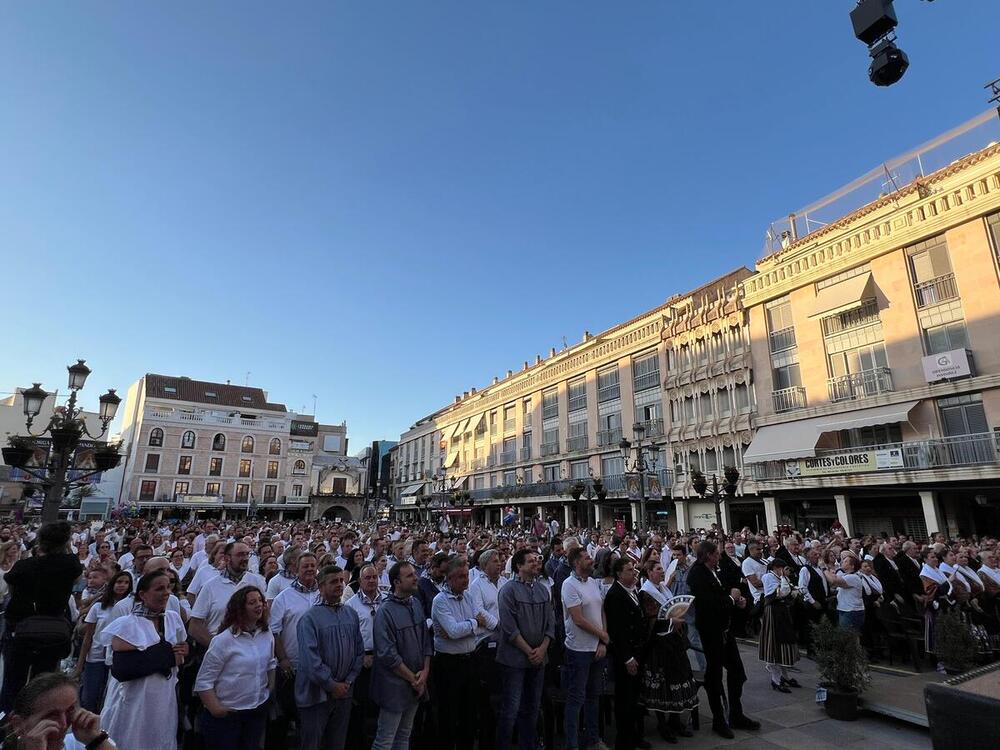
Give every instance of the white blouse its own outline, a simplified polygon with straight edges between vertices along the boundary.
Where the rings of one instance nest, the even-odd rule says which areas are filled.
[[[220,703],[229,710],[245,710],[254,709],[266,702],[269,696],[268,683],[268,673],[278,665],[274,655],[274,636],[267,628],[253,633],[241,632],[237,635],[228,627],[212,638],[197,676],[194,687],[195,692],[214,690]]]

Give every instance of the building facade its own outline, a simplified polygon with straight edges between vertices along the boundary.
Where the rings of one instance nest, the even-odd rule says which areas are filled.
[[[1000,234],[1000,146],[991,145],[833,221],[800,239],[786,238],[786,248],[757,262],[756,274],[744,281],[744,304],[750,314],[752,364],[758,408],[755,437],[744,457],[763,497],[769,530],[781,523],[825,528],[837,518],[853,534],[905,532],[924,537],[928,532],[997,533],[1000,527],[1000,293],[998,257]]]

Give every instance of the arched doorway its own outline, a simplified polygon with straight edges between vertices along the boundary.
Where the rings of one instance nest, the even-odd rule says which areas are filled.
[[[352,519],[352,514],[345,506],[335,505],[329,507],[323,514],[324,519],[332,521],[339,519],[340,522],[350,522]]]

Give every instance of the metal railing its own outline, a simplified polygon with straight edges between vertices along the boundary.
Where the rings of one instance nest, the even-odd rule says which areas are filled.
[[[660,384],[660,374],[658,369],[639,375],[633,377],[633,385],[634,393],[651,388],[656,387]]]
[[[558,402],[548,404],[543,404],[542,412],[543,420],[558,417],[559,413]]]
[[[662,417],[654,419],[642,421],[638,423],[643,428],[645,437],[649,438],[661,436],[664,434],[664,425]]]
[[[626,493],[626,474],[612,474],[602,478],[606,490],[609,496],[624,496]],[[661,468],[656,470],[655,474],[660,482],[661,490],[669,494],[673,481],[673,472],[671,469]],[[648,477],[655,472],[647,472],[647,477],[645,486],[648,498],[649,487]]]
[[[508,451],[504,451],[499,454],[499,463],[502,465],[506,465],[514,463],[516,459],[516,450],[512,449]]]
[[[532,450],[530,445],[522,447],[520,452],[521,460],[524,461],[530,460],[532,457]]]
[[[526,412],[523,416],[523,429],[526,429],[532,427],[532,414]]]
[[[860,399],[891,392],[893,388],[890,367],[880,367],[872,369],[828,379],[830,401],[835,402]]]
[[[838,450],[817,451],[816,458],[854,453],[885,451],[888,457],[894,450],[898,455],[874,470],[854,473],[876,474],[887,472],[958,468],[970,466],[1000,465],[1000,439],[992,433],[978,433],[919,441],[888,444],[868,447],[846,448]],[[797,461],[771,461],[749,464],[749,475],[758,480],[789,479],[789,463],[797,465]],[[830,475],[843,475],[845,472],[831,471]],[[875,461],[877,467],[879,459],[876,455]]]
[[[620,383],[613,383],[615,384],[602,387],[598,389],[598,402],[601,403],[619,398],[620,398]]]
[[[500,486],[492,488],[471,489],[470,494],[473,501],[496,500],[516,500],[522,498],[565,495],[568,489],[577,480],[557,480],[555,481],[540,481],[528,484],[517,484],[510,486]]]
[[[569,397],[568,402],[568,411],[571,412],[586,409],[587,405],[587,401],[586,394],[581,394],[583,395]]]
[[[792,348],[796,346],[795,332],[793,327],[790,327],[774,331],[769,334],[770,346],[770,352],[777,352]]]
[[[587,435],[581,435],[583,436],[570,437],[567,441],[567,450],[571,452],[586,450],[589,444]]]
[[[504,420],[503,428],[505,433],[514,432],[516,428],[516,420],[512,418]]]
[[[772,397],[774,409],[776,413],[780,413],[805,408],[807,404],[805,387],[799,386],[793,386],[788,388],[777,390],[772,392]]]
[[[917,307],[922,308],[937,304],[945,301],[957,298],[959,295],[953,272],[914,285],[914,289]]]
[[[622,437],[622,432],[621,428],[615,428],[611,429],[598,431],[597,438],[598,446],[617,446]]]
[[[559,453],[559,442],[551,442],[549,443],[542,443],[540,451],[541,456],[545,456],[556,455]]]

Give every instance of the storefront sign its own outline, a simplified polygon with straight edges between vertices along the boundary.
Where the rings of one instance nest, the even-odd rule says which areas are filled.
[[[942,380],[968,376],[972,374],[967,349],[957,349],[923,357],[922,364],[926,381],[930,383]]]
[[[301,436],[314,437],[318,435],[318,423],[292,420],[290,424],[290,434],[296,436]]]
[[[832,453],[826,455],[786,462],[786,475],[790,478],[805,476],[816,476],[840,474],[861,473],[883,470],[889,470],[905,467],[901,448],[854,450]]]

